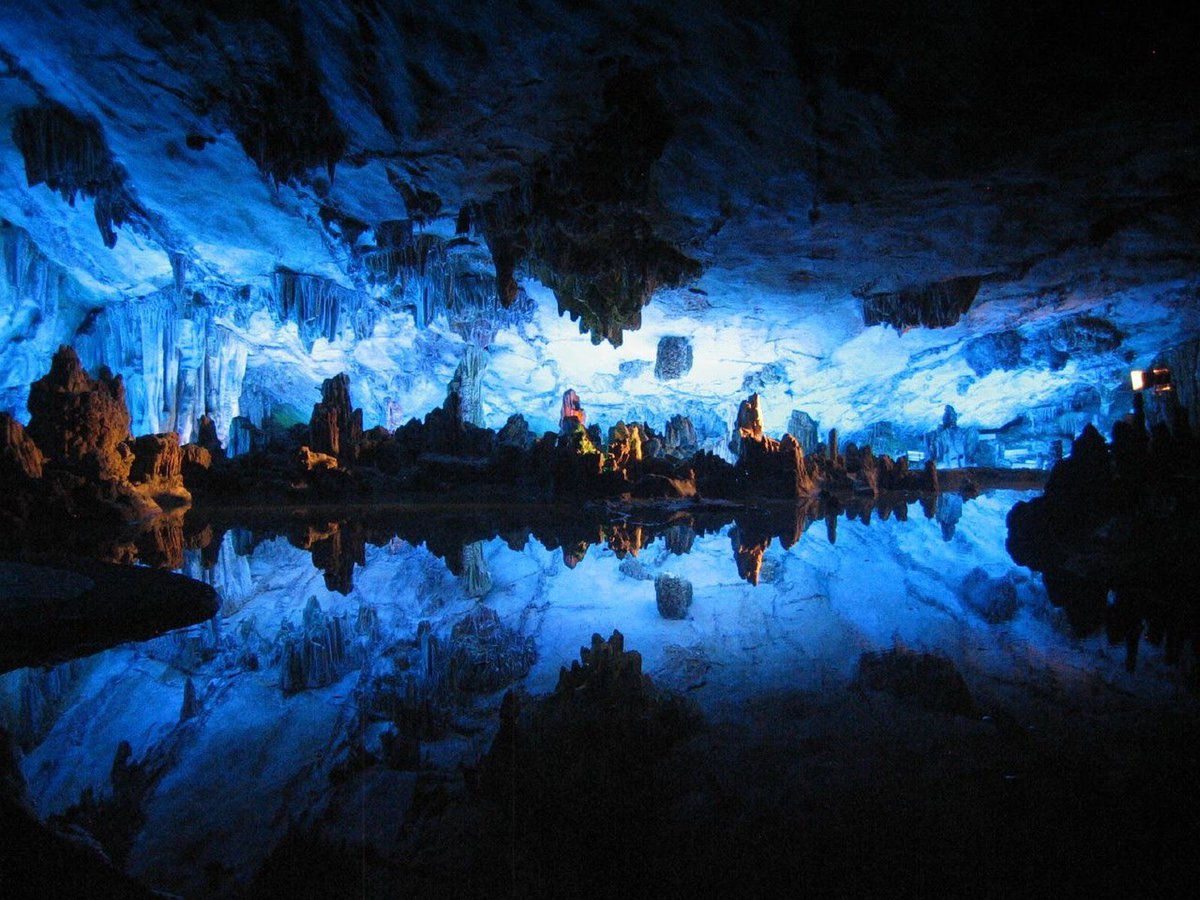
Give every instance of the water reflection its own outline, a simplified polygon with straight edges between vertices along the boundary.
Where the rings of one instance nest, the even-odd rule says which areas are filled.
[[[476,766],[492,742],[504,688],[548,693],[593,633],[620,630],[656,684],[690,697],[706,715],[736,716],[788,691],[823,697],[850,686],[863,653],[904,647],[937,653],[968,674],[973,689],[990,680],[1042,690],[1051,671],[1056,691],[1094,691],[1091,672],[1108,679],[1132,678],[1096,644],[1074,642],[1033,576],[1013,566],[1004,549],[1004,517],[1016,496],[999,492],[951,507],[843,507],[819,503],[799,509],[714,509],[661,514],[608,508],[540,522],[529,510],[481,509],[434,518],[427,510],[382,510],[373,517],[319,514],[286,519],[185,519],[168,541],[140,536],[135,546],[144,560],[158,554],[218,589],[222,611],[205,624],[52,668],[24,670],[0,677],[0,715],[25,755],[21,765],[38,815],[85,827],[136,877],[183,894],[219,894],[254,877],[268,851],[286,838],[290,823],[319,823],[323,834],[390,849],[427,807],[430,779]],[[1159,690],[1153,658],[1142,682],[1121,681],[1121,690]]]
[[[747,506],[720,503],[636,507],[613,505],[557,506],[518,505],[441,508],[386,506],[309,510],[191,511],[186,515],[164,517],[143,530],[99,546],[93,552],[107,559],[178,569],[183,568],[185,551],[198,551],[202,568],[216,566],[227,534],[232,535],[231,551],[243,557],[264,541],[282,536],[293,546],[310,552],[313,565],[324,573],[327,588],[347,596],[354,588],[354,568],[365,566],[367,546],[384,547],[398,541],[425,548],[442,560],[452,574],[465,578],[470,596],[486,594],[486,575],[480,555],[480,544],[499,538],[513,551],[522,551],[531,539],[550,550],[558,550],[568,569],[578,565],[593,547],[605,547],[622,559],[645,550],[661,540],[671,554],[688,554],[697,538],[729,530],[732,553],[739,576],[757,585],[764,552],[776,541],[785,549],[794,546],[811,526],[821,522],[829,544],[837,541],[839,518],[868,525],[874,520],[908,522],[910,506],[916,505],[924,519],[937,519],[944,540],[951,540],[964,503],[958,493],[934,496],[894,494],[848,498],[814,497],[808,503]]]

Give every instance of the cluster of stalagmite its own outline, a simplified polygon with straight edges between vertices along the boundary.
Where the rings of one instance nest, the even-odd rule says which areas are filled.
[[[28,429],[7,414],[0,415],[0,477],[5,485],[0,511],[19,521],[39,513],[44,520],[63,513],[70,517],[139,520],[192,501],[183,481],[184,456],[176,433],[132,437],[123,379],[102,368],[95,379],[87,374],[74,350],[63,346],[54,356],[49,373],[31,386],[28,407],[30,415]]]
[[[497,432],[474,423],[473,401],[465,405],[459,391],[472,382],[465,370],[454,378],[443,405],[393,431],[380,427],[363,430],[362,411],[353,406],[349,378],[343,373],[325,381],[308,423],[281,434],[250,433],[245,453],[227,456],[209,417],[202,415],[194,430],[198,442],[181,446],[176,433],[131,437],[123,381],[104,370],[90,378],[72,349],[64,347],[56,355],[48,375],[32,386],[28,430],[8,415],[0,419],[0,475],[13,488],[5,493],[4,512],[13,521],[29,520],[31,511],[48,507],[131,522],[198,500],[202,505],[324,501],[351,504],[417,495],[449,500],[491,496],[506,502],[557,498],[571,503],[603,498],[624,501],[758,501],[803,502],[818,496],[938,491],[937,473],[931,461],[920,471],[909,470],[905,456],[896,461],[850,444],[840,448],[836,430],[810,453],[790,432],[778,440],[765,434],[757,393],[740,406],[731,445],[737,452],[734,463],[697,448],[696,430],[687,416],[673,415],[662,434],[646,423],[618,422],[604,432],[596,422],[589,423],[580,397],[571,389],[563,394],[559,431],[535,436],[518,413]],[[330,586],[345,587],[349,573],[331,562]],[[486,592],[486,572],[472,559],[476,592]],[[812,421],[804,442],[815,439],[816,423]],[[610,540],[629,544],[615,533]]]

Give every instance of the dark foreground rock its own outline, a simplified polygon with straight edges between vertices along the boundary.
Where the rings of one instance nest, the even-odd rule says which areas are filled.
[[[83,560],[70,560],[41,565],[22,562],[0,562],[0,673],[25,666],[45,665],[96,652],[119,643],[149,638],[164,632],[200,622],[216,614],[220,598],[211,586],[170,572]]]

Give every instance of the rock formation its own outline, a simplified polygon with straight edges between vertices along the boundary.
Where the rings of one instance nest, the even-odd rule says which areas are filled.
[[[819,431],[819,423],[806,412],[793,410],[788,425],[788,433],[792,435],[800,446],[805,455],[810,455],[820,446]]]
[[[43,471],[43,456],[20,422],[7,413],[0,412],[0,480],[14,479],[21,480],[31,480],[41,478]]]
[[[191,502],[191,495],[184,486],[183,473],[183,457],[177,433],[139,436],[133,443],[133,453],[134,457],[128,480],[134,485],[145,492],[161,506],[185,505]]]
[[[583,427],[586,423],[586,414],[583,409],[578,395],[573,389],[569,389],[563,394],[559,424],[560,433],[564,433],[575,426]]]
[[[311,446],[315,452],[327,454],[347,463],[353,463],[357,457],[358,447],[362,440],[363,422],[361,409],[353,409],[350,397],[349,379],[345,372],[324,381],[321,388],[321,401],[314,406],[310,422]]]
[[[655,590],[656,606],[661,617],[665,619],[686,619],[691,606],[693,597],[693,588],[691,582],[686,579],[668,574],[662,574],[655,579]]]
[[[123,379],[103,368],[95,380],[85,372],[74,349],[63,346],[54,356],[49,373],[31,385],[29,400],[30,422],[27,431],[49,462],[88,477],[108,481],[125,481],[134,457],[127,444],[130,434],[130,416],[126,405]]]
[[[681,378],[690,372],[693,364],[693,352],[690,340],[686,337],[666,336],[659,340],[656,357],[655,370],[655,377],[660,380],[672,380]]]

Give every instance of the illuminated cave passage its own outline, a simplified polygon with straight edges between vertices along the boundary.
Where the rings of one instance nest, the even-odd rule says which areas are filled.
[[[1200,76],[1195,25],[1130,4],[755,3],[204,0],[0,3],[0,818],[21,836],[0,846],[0,887],[16,896],[558,895],[649,884],[668,894],[771,894],[800,883],[824,894],[1170,894],[1195,880],[1196,785],[1200,419]]]

